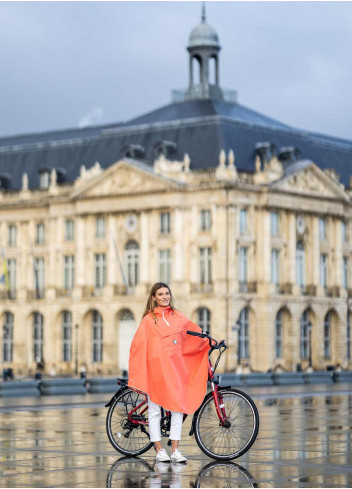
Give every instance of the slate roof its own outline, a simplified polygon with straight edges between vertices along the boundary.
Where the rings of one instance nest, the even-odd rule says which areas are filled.
[[[220,149],[227,151],[233,148],[235,155],[235,164],[239,170],[253,171],[254,166],[255,146],[257,142],[273,142],[277,149],[286,146],[295,146],[299,148],[301,158],[312,160],[322,168],[334,168],[341,177],[342,184],[349,185],[349,178],[352,173],[352,141],[296,129],[243,106],[215,100],[194,100],[185,102],[172,103],[126,122],[80,129],[72,129],[0,138],[0,174],[11,174],[11,188],[20,190],[22,175],[25,171],[29,175],[29,188],[39,188],[39,168],[62,168],[66,170],[66,182],[73,182],[79,175],[81,164],[89,168],[98,160],[104,169],[122,158],[125,145],[130,144],[142,146],[145,150],[142,161],[151,166],[155,158],[154,144],[161,140],[176,142],[177,148],[169,157],[173,160],[182,160],[186,152],[191,157],[191,169],[211,168],[218,165]]]

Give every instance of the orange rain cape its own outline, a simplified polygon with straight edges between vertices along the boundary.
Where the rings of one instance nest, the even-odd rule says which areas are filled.
[[[165,308],[157,307],[153,309],[155,320],[150,312],[143,318],[133,339],[131,344],[129,360],[129,386],[147,393],[152,401],[167,410],[189,414],[195,412],[202,402],[206,393],[208,374],[208,352],[210,348],[208,339],[187,335],[186,330],[201,332],[201,328],[182,314],[169,306]]]

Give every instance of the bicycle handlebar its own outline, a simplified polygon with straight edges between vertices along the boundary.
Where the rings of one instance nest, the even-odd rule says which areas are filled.
[[[221,340],[220,344],[219,342],[218,342],[208,334],[206,333],[200,333],[193,331],[187,330],[186,333],[193,336],[196,336],[204,338],[208,338],[209,342],[209,346],[210,345],[212,349],[219,349],[223,347],[225,348],[225,351],[228,347],[225,342],[225,340]],[[215,343],[215,345],[212,345],[211,341],[212,339]]]

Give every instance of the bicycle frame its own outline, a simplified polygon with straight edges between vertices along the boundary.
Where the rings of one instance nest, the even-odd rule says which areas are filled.
[[[226,421],[226,413],[221,394],[218,395],[219,381],[215,379],[215,371],[212,365],[211,359],[209,355],[208,364],[208,382],[210,382],[212,390],[212,394],[216,409],[217,414],[221,423],[221,424],[225,425]],[[147,398],[146,394],[144,394],[144,399],[135,407],[128,413],[128,419],[131,424],[138,425],[148,425],[148,421],[145,421],[141,419],[132,419],[135,412],[142,408],[142,411],[138,413],[138,416],[142,416],[148,409]],[[171,416],[171,412],[166,410],[165,411],[165,416],[170,420]],[[183,422],[184,422],[188,415],[184,413]]]

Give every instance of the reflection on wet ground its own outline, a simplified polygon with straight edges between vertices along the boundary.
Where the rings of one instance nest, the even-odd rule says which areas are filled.
[[[282,389],[278,397],[274,388],[253,388],[246,390],[255,398],[261,417],[260,431],[257,440],[250,451],[240,458],[228,463],[213,461],[201,452],[193,437],[188,436],[191,420],[187,417],[180,449],[188,458],[188,465],[155,463],[153,449],[138,458],[120,457],[111,446],[105,433],[105,418],[107,410],[103,405],[110,395],[99,395],[87,397],[7,400],[0,400],[0,487],[225,487],[352,487],[352,457],[351,438],[352,416],[352,387],[346,386],[335,391],[321,385],[319,389],[303,386]]]

